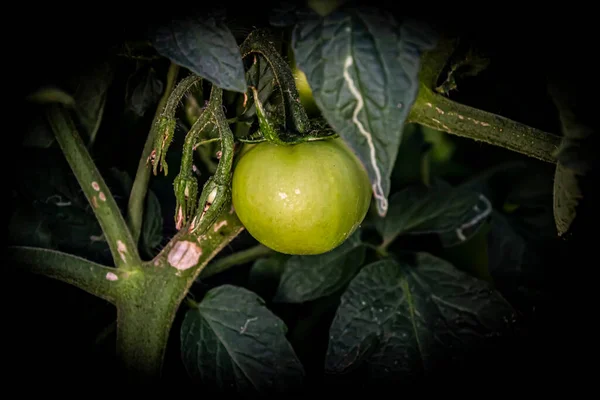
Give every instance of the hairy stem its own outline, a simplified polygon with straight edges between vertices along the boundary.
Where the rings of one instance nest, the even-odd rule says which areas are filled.
[[[274,75],[276,85],[282,96],[284,108],[286,130],[301,133],[305,133],[309,129],[310,125],[308,117],[305,110],[300,101],[299,95],[292,72],[288,64],[277,49],[273,46],[269,34],[264,29],[257,29],[250,34],[239,47],[243,58],[255,53],[263,56],[269,64]]]
[[[205,268],[199,276],[200,279],[205,279],[225,271],[230,268],[238,265],[242,265],[255,260],[275,253],[274,251],[260,244],[259,245],[237,252],[225,257],[216,260]]]
[[[418,97],[413,106],[407,122],[413,122],[456,135],[498,146],[550,163],[556,163],[555,153],[560,143],[560,137],[528,126],[498,115],[455,102],[444,96],[435,93],[425,85],[421,85]]]
[[[423,55],[420,76],[419,94],[411,109],[407,122],[414,122],[438,130],[505,148],[550,163],[556,163],[555,153],[560,143],[560,137],[528,126],[498,115],[458,103],[434,91],[439,77],[445,66],[452,55],[457,45],[456,39],[443,37],[438,42],[436,48]]]
[[[85,145],[76,129],[68,110],[62,104],[52,104],[47,107],[47,117],[57,140],[77,180],[92,208],[105,236],[117,267],[130,268],[138,266],[141,262],[136,243],[133,239],[118,206],[104,180],[97,169]]]
[[[138,279],[131,279],[123,289],[117,307],[117,351],[121,366],[132,380],[151,382],[160,376],[163,361],[168,339],[175,316],[180,305],[194,281],[206,265],[229,243],[244,229],[236,214],[228,208],[221,213],[212,227],[200,235],[190,233],[185,230],[180,231],[160,253],[152,260],[143,264],[143,272]]]
[[[130,273],[115,268],[104,266],[74,255],[48,249],[23,246],[12,246],[8,248],[9,258],[15,261],[21,267],[25,267],[26,271],[46,276],[72,285],[91,294],[113,303],[117,300],[119,287],[123,281],[129,277]]]
[[[147,160],[152,150],[156,134],[156,129],[151,129],[143,149],[142,155],[139,161],[135,179],[133,184],[131,193],[129,198],[127,220],[129,228],[136,243],[138,242],[141,232],[143,218],[144,206],[151,170],[147,165]],[[165,108],[167,101],[173,90],[179,70],[179,66],[172,62],[167,73],[167,78],[165,90],[160,100],[154,117],[153,126],[155,125],[162,112]]]

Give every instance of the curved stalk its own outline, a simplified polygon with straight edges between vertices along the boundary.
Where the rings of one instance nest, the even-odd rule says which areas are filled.
[[[157,130],[151,129],[147,138],[138,166],[135,178],[129,198],[127,218],[128,225],[135,242],[138,242],[141,232],[143,217],[144,205],[151,171],[147,166],[147,160],[152,151]],[[166,105],[167,101],[173,90],[179,70],[179,66],[171,62],[167,75],[166,86],[163,95],[159,101],[153,122],[153,126],[155,125]]]
[[[89,202],[107,240],[115,265],[119,268],[132,268],[139,265],[141,261],[136,243],[133,238],[116,202],[103,178],[97,169],[85,145],[76,129],[68,110],[61,104],[53,104],[48,106],[47,117],[57,140],[82,190]]]
[[[418,97],[411,110],[408,121],[427,126],[441,131],[498,146],[550,163],[556,163],[555,153],[560,143],[560,137],[528,126],[498,115],[455,102],[442,95],[435,93],[422,84]]]
[[[172,325],[180,305],[199,274],[214,257],[244,229],[236,214],[231,212],[226,208],[218,217],[216,223],[202,235],[190,233],[185,230],[180,231],[162,251],[154,259],[143,264],[144,274],[138,279],[132,279],[122,290],[120,299],[117,305],[117,351],[120,364],[129,379],[138,382],[155,382],[161,375],[162,365]]]
[[[424,54],[422,58],[421,69],[419,77],[420,81],[419,93],[412,107],[407,121],[427,126],[437,130],[498,146],[550,163],[556,163],[555,153],[560,143],[561,137],[528,126],[498,115],[458,103],[434,91],[439,77],[449,59],[457,46],[457,40],[447,37],[441,37],[435,49]]]
[[[260,244],[253,247],[237,252],[225,257],[221,258],[210,264],[204,269],[200,275],[199,279],[205,279],[225,271],[232,267],[239,265],[242,265],[255,260],[275,253],[274,251]]]

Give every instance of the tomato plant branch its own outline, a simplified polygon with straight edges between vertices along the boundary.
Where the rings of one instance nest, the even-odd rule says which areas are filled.
[[[213,84],[209,102],[186,136],[180,172],[174,182],[177,205],[176,215],[179,232],[155,258],[143,265],[143,273],[136,279],[129,280],[122,292],[117,307],[117,348],[122,367],[132,379],[150,382],[159,376],[170,330],[177,311],[188,290],[204,267],[221,251],[223,247],[242,231],[243,226],[231,206],[229,190],[234,147],[234,139],[222,108],[222,89]],[[209,126],[218,129],[221,145],[221,155],[215,174],[208,179],[203,188],[197,207],[195,203],[198,188],[195,178],[192,174],[192,154],[201,132]],[[170,97],[164,112],[163,121],[175,121],[174,110],[181,97],[196,83],[201,80],[198,76],[191,75],[181,82]],[[162,154],[152,160],[155,168],[163,158],[173,134],[173,130],[160,132],[154,143],[154,151]],[[192,221],[185,220],[185,230],[179,213],[196,211]]]
[[[101,265],[71,254],[49,249],[21,246],[10,246],[8,250],[9,258],[15,261],[28,272],[39,274],[70,284],[89,293],[113,303],[117,302],[119,285],[131,274],[122,270]]]
[[[201,279],[205,279],[225,271],[232,267],[245,264],[275,253],[274,251],[260,244],[253,247],[237,252],[225,257],[220,258],[209,264],[202,272],[199,277]]]
[[[309,129],[309,120],[305,110],[300,101],[300,97],[295,82],[293,74],[288,64],[277,49],[273,45],[269,37],[268,32],[262,29],[256,29],[248,35],[240,47],[240,51],[243,59],[251,54],[260,54],[265,58],[272,70],[277,87],[280,91],[282,96],[284,108],[284,130],[303,134]]]
[[[150,170],[147,166],[147,160],[151,153],[156,135],[156,129],[151,129],[143,149],[130,195],[128,206],[127,221],[135,242],[137,243],[139,239],[141,231],[143,218],[144,206],[150,175]],[[153,123],[155,125],[166,105],[168,99],[172,93],[179,70],[179,66],[175,63],[171,63],[167,75],[165,90],[158,104]]]
[[[555,154],[560,142],[560,137],[528,126],[501,116],[465,105],[454,101],[434,91],[439,77],[453,53],[457,44],[457,40],[446,37],[441,37],[435,49],[424,54],[421,61],[420,84],[418,96],[413,105],[407,121],[417,123],[438,130],[505,148],[547,162],[556,163]]]
[[[143,264],[143,273],[128,281],[117,304],[117,351],[121,366],[131,379],[151,382],[159,377],[171,327],[178,309],[193,282],[209,262],[244,229],[236,214],[227,207],[218,217],[216,222],[202,234],[191,233],[186,230],[181,230],[154,259]]]
[[[58,142],[78,182],[90,204],[106,238],[116,266],[129,269],[140,264],[141,262],[137,246],[131,235],[126,223],[115,200],[101,175],[97,169],[85,145],[76,129],[68,110],[61,104],[50,104],[47,109],[47,118]]]
[[[560,137],[528,126],[501,116],[462,104],[434,92],[425,86],[421,85],[418,97],[413,106],[407,122],[413,122],[456,135],[498,146],[550,163],[556,163],[555,153],[560,143]]]

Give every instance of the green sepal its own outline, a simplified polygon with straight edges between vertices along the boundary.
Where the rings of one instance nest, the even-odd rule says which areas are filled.
[[[216,222],[216,220],[222,212],[225,206],[229,203],[231,196],[229,182],[222,184],[217,181],[213,175],[208,179],[203,188],[196,211],[196,215],[192,221],[189,228],[189,233],[203,233],[209,227]]]
[[[277,129],[276,124],[271,121],[267,115],[267,113],[263,106],[261,101],[260,101],[257,89],[253,86],[251,88],[253,95],[259,124],[259,128],[260,132],[265,139],[273,143],[278,144],[285,144],[280,138],[278,133],[279,129]]]
[[[157,175],[157,170],[164,171],[165,177],[168,173],[168,166],[166,160],[166,154],[171,144],[175,132],[176,120],[166,116],[160,116],[155,125],[156,132],[153,150],[150,157],[153,168],[154,175]]]
[[[198,183],[196,178],[188,171],[181,171],[175,179],[174,182],[174,187],[176,199],[176,209],[175,218],[176,228],[179,229],[186,224],[194,213],[196,208],[196,202],[198,194]]]

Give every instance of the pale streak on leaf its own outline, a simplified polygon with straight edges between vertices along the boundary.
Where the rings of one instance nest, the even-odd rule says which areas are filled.
[[[372,134],[366,130],[362,123],[357,117],[364,106],[364,100],[360,92],[357,88],[349,72],[349,68],[353,65],[353,58],[349,55],[346,59],[344,66],[343,75],[350,91],[357,101],[357,102],[352,115],[352,120],[354,124],[367,141],[370,152],[370,162],[375,173],[376,179],[375,183],[373,183],[373,194],[379,203],[381,216],[386,214],[388,207],[388,201],[382,186],[382,182],[381,173],[377,162],[376,151],[373,141]]]
[[[459,239],[464,242],[467,238],[464,234],[464,230],[471,227],[477,225],[481,221],[486,218],[491,214],[493,208],[489,200],[484,196],[480,194],[479,198],[485,205],[485,209],[481,211],[477,206],[478,205],[474,206],[474,210],[481,213],[475,215],[472,219],[466,222],[460,226],[456,229],[456,233]]]

